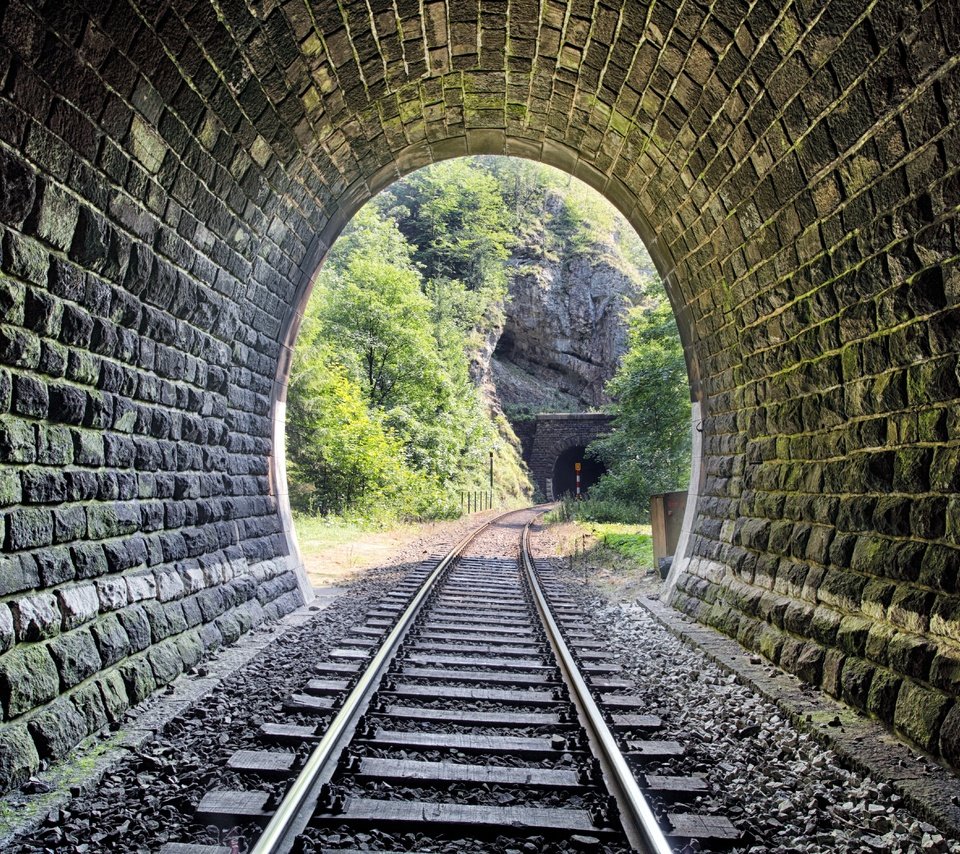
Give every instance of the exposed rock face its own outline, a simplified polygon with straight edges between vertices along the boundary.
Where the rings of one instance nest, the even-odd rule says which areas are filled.
[[[537,422],[533,415],[544,412],[577,412],[593,409],[610,401],[604,390],[626,349],[626,311],[644,299],[644,284],[656,273],[650,260],[641,268],[624,257],[615,231],[596,241],[575,243],[550,230],[553,217],[564,205],[563,194],[548,190],[538,230],[528,234],[511,256],[508,296],[501,323],[492,323],[471,357],[471,375],[481,389],[496,420],[507,427],[501,413],[510,421],[504,438],[519,447],[524,461],[531,465]],[[550,475],[542,472],[533,478],[545,495],[544,479]],[[617,218],[615,228],[631,227]],[[547,468],[552,472],[553,456]]]
[[[603,388],[614,373],[626,346],[625,311],[641,299],[645,275],[622,257],[612,234],[610,241],[581,250],[570,248],[559,258],[548,256],[530,240],[516,250],[512,259],[507,316],[494,351],[491,366],[492,379],[501,403],[507,408],[583,410],[610,402]]]

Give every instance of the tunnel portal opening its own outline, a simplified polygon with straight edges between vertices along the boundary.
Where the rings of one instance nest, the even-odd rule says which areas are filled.
[[[580,493],[585,495],[607,470],[602,462],[586,454],[586,448],[580,444],[566,449],[559,454],[554,465],[552,478],[554,497],[576,496],[576,464],[580,464]]]
[[[0,489],[5,540],[0,585],[4,673],[31,672],[34,682],[3,697],[1,790],[19,785],[103,721],[94,681],[116,715],[248,628],[288,613],[313,595],[296,545],[284,461],[284,425],[291,354],[313,276],[342,227],[369,197],[419,166],[468,154],[518,154],[580,176],[620,208],[650,248],[672,300],[689,359],[695,450],[686,552],[681,547],[662,600],[735,638],[960,768],[960,693],[939,667],[959,655],[955,562],[960,536],[936,508],[956,500],[955,445],[942,422],[957,403],[955,313],[958,101],[955,4],[871,4],[593,3],[598,22],[574,4],[429,3],[430,15],[360,14],[348,3],[43,3],[0,3],[3,133],[0,149],[3,326],[0,332]],[[857,631],[910,640],[917,625],[931,652],[919,666],[884,651],[880,662],[805,619],[816,608],[819,627],[856,621]],[[99,637],[117,618],[133,632],[98,652]],[[787,627],[770,595],[775,588],[798,617]],[[873,684],[850,692],[852,674]],[[918,571],[898,570],[905,554]],[[82,664],[62,651],[84,649]]]

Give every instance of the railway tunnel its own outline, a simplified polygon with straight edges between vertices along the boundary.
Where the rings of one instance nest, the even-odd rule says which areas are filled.
[[[847,0],[724,2],[350,2],[243,0],[8,0],[0,5],[0,439],[3,552],[0,573],[0,787],[14,786],[219,647],[309,597],[286,507],[282,433],[285,379],[302,306],[326,252],[359,206],[396,178],[439,159],[478,153],[518,155],[560,167],[596,188],[623,212],[644,240],[665,282],[684,341],[696,421],[692,516],[669,582],[672,604],[877,719],[930,753],[960,764],[960,625],[957,404],[960,21],[952,4]]]
[[[524,437],[524,459],[529,466],[532,480],[540,495],[549,500],[576,493],[576,464],[580,464],[581,488],[585,494],[606,470],[602,462],[587,453],[587,447],[595,440],[609,433],[612,428],[613,416],[605,413],[586,412],[566,413],[547,412],[537,414],[532,426]]]

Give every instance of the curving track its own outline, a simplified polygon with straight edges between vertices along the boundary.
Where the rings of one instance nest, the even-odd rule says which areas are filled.
[[[198,807],[197,821],[228,827],[246,822],[266,825],[249,850],[258,854],[292,851],[352,852],[359,851],[642,851],[662,854],[695,840],[702,850],[731,844],[739,834],[726,819],[694,811],[670,812],[675,802],[705,797],[703,780],[663,773],[684,746],[648,737],[660,723],[615,675],[617,667],[605,661],[602,642],[583,628],[583,615],[546,574],[539,574],[527,550],[529,526],[543,508],[509,512],[478,528],[441,559],[426,562],[367,614],[366,622],[315,668],[315,677],[285,703],[286,718],[262,726],[263,751],[239,751],[229,762],[238,772],[275,781],[256,790],[209,792]],[[227,847],[168,844],[162,854],[210,854],[248,849],[238,843]],[[647,793],[640,788],[633,769],[656,764],[657,774],[639,774]]]

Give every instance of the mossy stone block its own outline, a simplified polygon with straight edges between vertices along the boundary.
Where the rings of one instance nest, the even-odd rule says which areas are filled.
[[[88,629],[81,628],[58,637],[49,643],[49,648],[60,673],[61,685],[65,689],[75,686],[102,668],[102,662],[92,635]]]
[[[4,699],[4,707],[8,718],[14,717],[32,709],[56,697],[60,686],[59,676],[55,663],[45,645],[23,645],[0,657],[0,694]]]
[[[865,585],[862,592],[859,610],[869,617],[877,619],[886,619],[887,610],[896,590],[896,585],[883,579],[871,578]]]
[[[775,628],[771,626],[767,626],[762,632],[758,639],[758,648],[761,654],[771,661],[775,663],[779,662],[782,647],[785,639],[783,634]]]
[[[960,696],[960,650],[954,647],[942,646],[937,649],[930,666],[929,680],[933,687],[937,688],[952,696]]]
[[[843,652],[835,648],[830,648],[825,651],[823,663],[821,687],[829,695],[836,698],[841,695],[841,676],[846,658]]]
[[[39,768],[40,758],[33,740],[25,724],[12,724],[0,728],[0,788],[7,791],[26,782]]]
[[[88,734],[86,719],[68,699],[61,698],[51,703],[30,720],[28,725],[41,757],[57,760],[67,756],[70,750],[83,738]]]
[[[926,632],[929,627],[929,614],[935,597],[932,592],[907,585],[900,585],[895,591],[888,609],[887,618],[891,624],[918,634]]]
[[[157,687],[156,680],[149,662],[144,656],[133,659],[129,659],[119,666],[119,670],[122,675],[127,694],[131,705],[136,705],[150,695]]]
[[[821,605],[814,610],[810,624],[810,632],[813,639],[822,644],[829,646],[835,645],[842,620],[842,615],[833,609]]]
[[[903,680],[896,703],[894,722],[895,727],[912,741],[925,750],[929,751],[937,749],[941,725],[953,701],[940,692],[922,686],[910,680]]]
[[[960,766],[960,704],[954,704],[947,713],[941,725],[939,742],[940,752],[944,759],[956,768]]]
[[[868,633],[865,651],[867,658],[876,663],[886,666],[887,662],[887,649],[890,641],[897,632],[894,628],[886,624],[874,623]]]
[[[894,720],[894,713],[902,681],[902,678],[883,668],[876,668],[873,677],[867,699],[867,711],[886,723],[892,724]]]
[[[840,649],[851,655],[864,657],[868,634],[873,622],[863,617],[848,615],[841,618],[836,637],[836,642]]]
[[[865,709],[868,705],[868,697],[874,677],[875,668],[867,662],[860,658],[848,657],[843,664],[840,682],[841,695],[844,700],[856,708]]]
[[[116,669],[100,676],[95,682],[100,692],[108,719],[115,722],[121,718],[130,705],[125,683],[121,675]]]
[[[85,721],[87,732],[92,733],[101,729],[109,721],[102,696],[96,683],[91,682],[79,688],[71,694],[70,699]]]
[[[147,657],[150,663],[154,677],[158,685],[165,685],[174,680],[183,670],[183,663],[176,644],[172,640],[152,647],[147,653]]]

